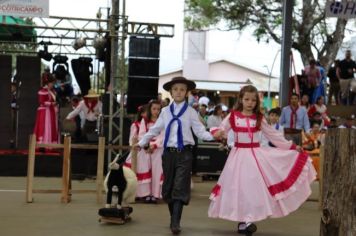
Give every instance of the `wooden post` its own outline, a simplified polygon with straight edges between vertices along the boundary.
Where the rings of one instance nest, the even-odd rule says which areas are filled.
[[[104,163],[105,147],[105,137],[99,137],[98,150],[97,169],[96,185],[97,199],[97,203],[100,204],[102,203],[103,197],[102,190],[103,192],[103,182],[104,170],[103,172],[104,167]]]
[[[27,180],[26,195],[26,199],[27,203],[32,203],[33,201],[33,182],[34,176],[35,158],[36,140],[36,136],[37,135],[33,134],[29,136],[29,146],[28,157],[27,176]]]
[[[322,213],[320,229],[320,236],[356,236],[356,130],[352,129],[329,129],[326,135],[323,164],[322,195]]]
[[[66,203],[70,202],[70,188],[71,184],[70,175],[70,165],[71,145],[71,137],[69,136],[65,136],[64,139],[64,146],[63,159],[62,178],[62,192],[61,201],[62,203]]]

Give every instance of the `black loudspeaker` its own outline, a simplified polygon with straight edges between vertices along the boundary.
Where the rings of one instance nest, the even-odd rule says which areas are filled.
[[[160,39],[158,38],[145,38],[133,36],[131,38],[130,36],[129,49],[129,57],[135,57],[154,58],[159,58],[160,52]]]
[[[28,141],[29,135],[33,133],[35,122],[36,116],[36,112],[38,105],[38,96],[37,94],[40,88],[41,68],[41,62],[39,57],[21,56],[17,56],[17,72],[16,76],[18,81],[21,81],[20,93],[18,101],[19,109],[19,124],[18,128],[20,132],[18,138],[18,148],[28,148]]]
[[[12,57],[7,55],[0,55],[0,76],[1,74],[0,81],[1,85],[0,86],[0,93],[1,97],[0,102],[0,115],[1,119],[0,124],[0,149],[6,149],[10,147],[10,141],[12,135],[13,137],[12,131],[11,105],[10,107],[11,100],[11,82],[12,70],[11,72],[12,64]]]
[[[147,104],[150,100],[155,99],[157,99],[158,95],[158,78],[143,78],[129,77],[128,86],[128,93],[126,105],[127,107],[127,112],[132,114],[137,112],[137,108],[142,105]]]
[[[130,37],[129,50],[128,80],[128,86],[126,107],[128,113],[137,113],[137,107],[146,104],[151,100],[157,98],[158,94],[159,65],[159,54],[160,40],[157,38],[140,38],[134,36]]]
[[[129,58],[129,68],[128,72],[129,76],[138,76],[149,77],[153,77],[157,78],[159,74],[159,59],[154,59],[156,58],[150,59],[141,59]]]
[[[128,88],[128,99],[131,97],[151,96],[157,98],[158,92],[157,87],[158,89],[158,82],[159,82],[158,78],[142,78],[130,77],[129,75]]]
[[[196,162],[194,168],[193,172],[196,173],[212,173],[210,174],[220,173],[223,169],[228,156],[227,152],[224,150],[219,150],[219,145],[215,143],[211,143],[213,144],[204,144],[198,145],[196,160],[193,160]]]

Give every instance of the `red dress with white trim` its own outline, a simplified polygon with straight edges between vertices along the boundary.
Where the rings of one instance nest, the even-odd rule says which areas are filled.
[[[309,157],[306,153],[300,153],[295,150],[295,145],[285,139],[282,134],[267,124],[265,119],[262,120],[260,131],[256,127],[256,116],[244,116],[240,111],[233,111],[224,120],[219,128],[227,133],[231,128],[234,132],[235,145],[230,152],[222,173],[210,196],[211,201],[208,213],[209,217],[244,222],[254,222],[262,220],[268,217],[282,217],[297,209],[308,197],[311,193],[310,184],[315,180],[316,172]],[[260,132],[276,146],[276,148],[260,146],[261,138]]]
[[[36,123],[35,121],[34,133],[36,136],[36,141],[39,143],[59,143],[58,118],[58,108],[56,104],[55,105],[56,99],[55,90],[51,90],[46,86],[41,89],[38,92],[39,107],[37,108]]]
[[[164,130],[159,135],[150,141],[150,145],[152,145],[155,147],[153,153],[146,153],[146,151],[142,149],[138,152],[137,157],[137,175],[138,185],[136,193],[137,197],[141,197],[152,196],[156,198],[162,198],[162,193],[161,195],[163,179],[162,158],[163,150]],[[155,123],[151,121],[147,122],[143,119],[142,119],[139,131],[139,139],[143,137],[144,135]]]

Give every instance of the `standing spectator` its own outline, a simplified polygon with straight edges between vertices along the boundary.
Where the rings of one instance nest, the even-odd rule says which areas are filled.
[[[209,129],[213,127],[219,127],[222,121],[222,106],[220,105],[216,105],[214,109],[213,114],[208,117],[207,122],[207,128]]]
[[[308,133],[310,129],[310,125],[307,112],[305,108],[299,106],[299,98],[297,94],[292,94],[291,98],[290,99],[290,105],[287,106],[282,109],[281,117],[280,118],[280,123],[285,129],[285,134],[289,134],[295,143],[300,144],[301,144],[301,133],[303,129],[305,133]]]
[[[338,68],[337,66],[337,78],[338,76],[340,82],[341,98],[343,105],[352,105],[354,97],[354,93],[350,93],[350,88],[351,82],[354,78],[354,73],[356,69],[356,65],[355,61],[350,57],[352,57],[351,52],[350,50],[347,50],[345,54],[345,59],[340,61],[339,66]]]
[[[208,115],[209,115],[213,114],[215,107],[215,103],[213,101],[209,101],[208,104],[208,109],[207,107]]]
[[[226,105],[222,104],[221,107],[222,105],[222,116],[221,114],[222,119],[223,119],[227,116],[229,109]]]
[[[208,117],[207,110],[207,105],[203,104],[202,103],[199,107],[198,116],[199,114],[199,119],[203,124],[206,128],[207,126],[207,122],[209,115]]]
[[[301,99],[300,104],[301,107],[304,107],[307,111],[308,112],[310,108],[309,97],[307,94],[304,94]]]
[[[54,89],[55,78],[50,74],[44,82],[45,85],[38,92],[39,106],[37,109],[37,113],[35,125],[34,129],[34,133],[36,136],[36,141],[39,143],[58,143],[59,139],[58,124],[58,106],[56,100],[56,93]]]
[[[339,103],[340,84],[340,82],[336,72],[337,71],[337,67],[339,67],[339,60],[335,60],[334,65],[330,67],[327,75],[329,78],[329,82],[330,84],[328,98],[329,104],[332,104],[332,97],[334,97],[335,104],[338,105]]]
[[[208,105],[210,101],[211,100],[207,97],[203,95],[199,98],[198,102],[199,104],[203,104],[207,106],[208,106]]]
[[[319,85],[321,81],[321,76],[320,69],[317,67],[316,62],[313,58],[309,61],[309,65],[305,68],[305,74],[307,77],[307,84],[309,92],[308,91],[309,98],[309,102],[312,103],[313,103],[313,98],[315,91],[315,90]]]
[[[326,73],[324,67],[320,64],[319,60],[316,64],[317,64],[317,68],[319,69],[320,73],[320,81],[318,85],[314,91],[312,101],[313,104],[317,102],[316,101],[319,96],[323,96],[324,98],[325,104],[327,103],[326,90],[325,91],[326,85]]]
[[[319,112],[321,115],[323,120],[323,124],[326,126],[328,126],[330,123],[330,119],[327,113],[327,108],[325,104],[324,103],[324,97],[320,96],[317,99],[316,103],[312,105],[308,112],[308,116],[311,117],[315,112]]]
[[[344,124],[340,125],[339,128],[349,128],[356,129],[356,127],[353,123],[353,122],[355,119],[355,115],[350,115],[352,116],[348,116],[345,121]]]

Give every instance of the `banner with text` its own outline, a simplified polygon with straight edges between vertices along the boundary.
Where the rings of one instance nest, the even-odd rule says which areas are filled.
[[[344,0],[342,1],[327,1],[326,4],[325,9],[326,13],[326,17],[334,17],[346,19],[352,18],[356,18],[356,1]]]
[[[29,17],[49,17],[49,0],[0,0],[0,15],[14,16]]]

